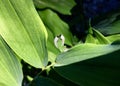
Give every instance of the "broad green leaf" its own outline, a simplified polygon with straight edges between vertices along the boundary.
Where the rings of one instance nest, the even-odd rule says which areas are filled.
[[[54,37],[59,35],[62,34],[65,38],[65,44],[72,45],[72,35],[70,31],[69,32],[69,27],[66,23],[61,20],[57,14],[52,11],[48,9],[47,10],[41,11],[38,12],[46,27],[47,25],[48,29],[51,29],[49,30],[53,33]]]
[[[98,58],[96,58],[92,59],[77,63],[65,66],[55,68],[55,69],[60,75],[69,80],[70,80],[75,83],[79,85],[80,86],[119,86],[120,84],[120,62],[119,64],[120,60],[120,50],[103,56],[101,56]]]
[[[120,28],[119,30],[120,26],[120,16],[119,18],[120,14],[120,13],[117,13],[113,15],[108,17],[102,21],[98,23],[98,24],[94,26],[96,28],[101,32],[106,35],[108,35],[120,33]]]
[[[34,7],[32,0],[1,0],[0,3],[0,33],[5,40],[8,44],[14,51],[18,56],[31,65],[38,68],[41,68],[47,65],[47,51],[46,47],[47,33],[45,28],[41,20]]]
[[[57,56],[56,62],[56,66],[60,66],[67,65],[77,62],[78,62],[89,59],[95,58],[99,56],[103,55],[116,51],[120,49],[120,45],[109,45],[111,44],[107,45],[101,45],[93,44],[89,44],[85,43],[87,44],[79,44],[72,48],[66,52],[62,53],[61,54]]]
[[[36,7],[41,9],[48,8],[52,8],[52,9],[57,11],[63,14],[71,14],[70,10],[74,7],[72,6],[75,6],[75,4],[74,0],[33,0]]]
[[[49,78],[41,76],[37,76],[31,83],[29,86],[63,86],[53,80]]]
[[[21,86],[22,81],[23,77],[22,72],[22,68],[20,62],[20,61],[14,52],[13,52],[2,38],[0,35],[0,86]]]

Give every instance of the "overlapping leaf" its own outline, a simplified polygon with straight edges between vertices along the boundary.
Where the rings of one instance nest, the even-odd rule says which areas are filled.
[[[56,66],[68,65],[73,63],[78,62],[89,59],[97,57],[103,55],[110,53],[111,53],[120,49],[120,45],[119,44],[117,45],[101,45],[93,44],[89,44],[85,43],[87,44],[79,44],[74,47],[66,52],[63,53],[59,55],[58,56],[56,60]]]
[[[47,46],[48,52],[48,60],[51,62],[55,62],[56,57],[60,52],[55,46],[54,41],[54,37],[52,32],[46,27],[47,28],[48,36]]]
[[[22,73],[22,68],[19,60],[15,54],[8,46],[2,38],[0,35],[0,86],[21,86],[23,76]]]
[[[64,35],[65,39],[65,44],[72,45],[72,35],[69,30],[69,26],[59,18],[57,14],[52,11],[48,9],[47,10],[41,11],[38,12],[45,25],[46,26],[47,26],[49,30],[53,33],[54,37],[60,35],[60,34]]]
[[[64,14],[71,14],[70,10],[74,7],[72,6],[75,6],[75,4],[74,0],[33,0],[36,7],[41,9],[48,8],[52,8],[52,9]],[[65,9],[64,10],[64,8],[65,8]]]
[[[107,36],[106,38],[112,42],[119,40],[120,40],[120,34],[116,34],[116,35]]]
[[[75,83],[81,86],[119,86],[120,84],[120,72],[119,74],[120,70],[120,63],[119,65],[120,59],[120,50],[103,56],[101,56],[98,58],[91,59],[77,63],[66,66],[58,67],[54,69],[59,73],[59,74],[65,78],[70,80]]]
[[[107,35],[115,34],[120,33],[120,28],[119,30],[120,26],[120,17],[119,19],[120,13],[117,13],[108,17],[102,21],[101,22],[100,21],[97,25],[93,26],[101,32]]]
[[[53,80],[56,81],[56,82],[61,84],[61,86],[80,86],[76,84],[72,81],[64,77],[63,77],[59,74],[53,69],[51,69],[51,71],[49,73],[48,77]],[[56,69],[56,68],[55,67],[55,69]]]
[[[1,0],[0,3],[0,33],[5,40],[8,44],[15,52],[18,55],[24,60],[33,66],[38,68],[42,68],[42,67],[46,66],[47,62],[47,52],[46,45],[47,33],[43,24],[41,20],[34,7],[32,0]]]

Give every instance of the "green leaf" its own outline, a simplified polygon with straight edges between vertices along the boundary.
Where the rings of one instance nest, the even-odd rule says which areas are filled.
[[[106,38],[109,40],[111,41],[109,42],[113,42],[119,40],[120,40],[120,34],[116,34],[116,35],[107,36]]]
[[[69,32],[69,27],[66,23],[62,21],[56,13],[48,9],[47,10],[41,11],[38,12],[46,27],[48,27],[48,30],[49,28],[52,33],[53,33],[54,37],[55,37],[61,34],[64,35],[65,39],[65,44],[72,45],[72,35],[70,31]]]
[[[22,68],[20,62],[20,61],[17,57],[16,55],[9,47],[2,38],[0,35],[0,86],[21,86],[22,81],[23,77],[22,72]]]
[[[76,5],[74,1],[75,0],[33,0],[36,7],[41,9],[48,8],[52,8],[52,9],[57,11],[63,14],[71,14],[70,10],[74,7],[72,6],[75,6]],[[64,8],[65,8],[65,9],[64,10]]]
[[[52,32],[47,28],[48,35],[47,46],[48,50],[51,51],[56,54],[59,54],[61,52],[55,47],[54,40],[54,36]]]
[[[17,55],[31,65],[38,68],[41,68],[47,65],[47,51],[46,47],[47,33],[45,27],[42,22],[34,7],[32,0],[1,0],[0,3],[0,33],[5,40],[8,44],[14,51]]]
[[[93,28],[91,26],[91,20],[89,20],[89,26],[88,33],[86,38],[85,43],[96,43],[95,37],[93,35]]]
[[[48,36],[47,44],[48,54],[48,60],[51,62],[55,62],[56,57],[60,52],[55,46],[54,41],[54,37],[52,32],[46,27],[47,28]]]
[[[94,34],[98,40],[100,44],[109,44],[110,43],[109,40],[104,37],[104,35],[103,35],[98,31],[94,29],[93,28]]]
[[[48,52],[48,61],[52,62],[53,64],[55,62],[56,58],[57,55],[53,52],[49,51]]]
[[[95,39],[91,34],[87,34],[87,36],[85,42],[86,43],[96,43]]]
[[[103,55],[116,51],[120,49],[120,45],[101,45],[93,44],[89,44],[85,43],[87,44],[79,44],[72,48],[66,52],[62,53],[61,54],[57,56],[56,63],[55,67],[56,66],[60,66],[67,65],[77,62],[78,62],[89,59],[98,57],[99,56]]]
[[[63,86],[53,80],[49,78],[41,76],[37,76],[31,83],[29,86]]]
[[[79,85],[80,86],[119,86],[120,84],[120,62],[119,64],[120,60],[120,50],[103,56],[101,56],[98,58],[96,58],[88,60],[73,64],[65,66],[55,68],[55,69],[60,75],[69,80],[70,80],[75,83]]]
[[[50,71],[48,77],[52,79],[56,82],[62,84],[62,86],[80,86],[71,81],[63,77],[59,74],[53,69],[51,70]]]
[[[108,35],[120,33],[120,28],[119,30],[120,26],[120,19],[119,15],[120,17],[120,13],[117,13],[108,17],[105,17],[107,18],[103,20],[93,27],[97,28],[97,29],[101,32],[106,35]]]

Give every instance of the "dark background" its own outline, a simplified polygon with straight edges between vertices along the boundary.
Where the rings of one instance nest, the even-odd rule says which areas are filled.
[[[76,0],[74,1],[78,4],[71,10],[72,14],[73,15],[62,15],[58,13],[63,20],[68,23],[70,27],[73,34],[74,35],[75,35],[80,39],[84,38],[87,34],[87,31],[89,27],[89,20],[91,20],[91,25],[93,26],[98,23],[102,20],[104,20],[107,16],[111,15],[120,11],[120,0]]]

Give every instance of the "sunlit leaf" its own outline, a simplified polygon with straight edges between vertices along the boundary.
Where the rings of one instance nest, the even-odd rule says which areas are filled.
[[[18,55],[24,60],[28,63],[35,67],[39,68],[43,67],[47,65],[47,51],[46,47],[47,33],[43,24],[41,20],[34,7],[32,0],[1,0],[0,3],[0,33],[5,40],[8,44],[14,51],[17,55]]]
[[[22,68],[20,62],[20,61],[15,54],[9,47],[2,38],[0,35],[0,86],[21,86],[23,76],[22,73]]]
[[[107,36],[106,38],[112,42],[119,40],[120,40],[120,34],[116,34],[116,35]]]
[[[78,62],[89,59],[98,57],[99,56],[107,54],[115,51],[120,49],[120,45],[119,44],[117,45],[109,45],[111,44],[107,45],[101,45],[93,44],[89,44],[85,43],[87,44],[79,44],[74,47],[66,52],[62,53],[61,54],[57,56],[56,62],[56,66],[60,66],[67,65],[77,62]]]
[[[70,10],[74,7],[72,6],[75,6],[75,4],[74,0],[33,0],[36,7],[41,9],[48,8],[52,8],[52,9],[57,11],[63,14],[71,14]]]
[[[86,43],[96,43],[95,38],[90,34],[88,34],[86,38],[85,44]]]
[[[104,37],[104,35],[103,35],[98,31],[94,29],[93,28],[94,34],[96,37],[96,38],[100,44],[109,44],[110,43],[109,40]]]
[[[50,51],[48,51],[48,61],[53,62],[55,62],[56,58],[57,55],[54,53]]]

